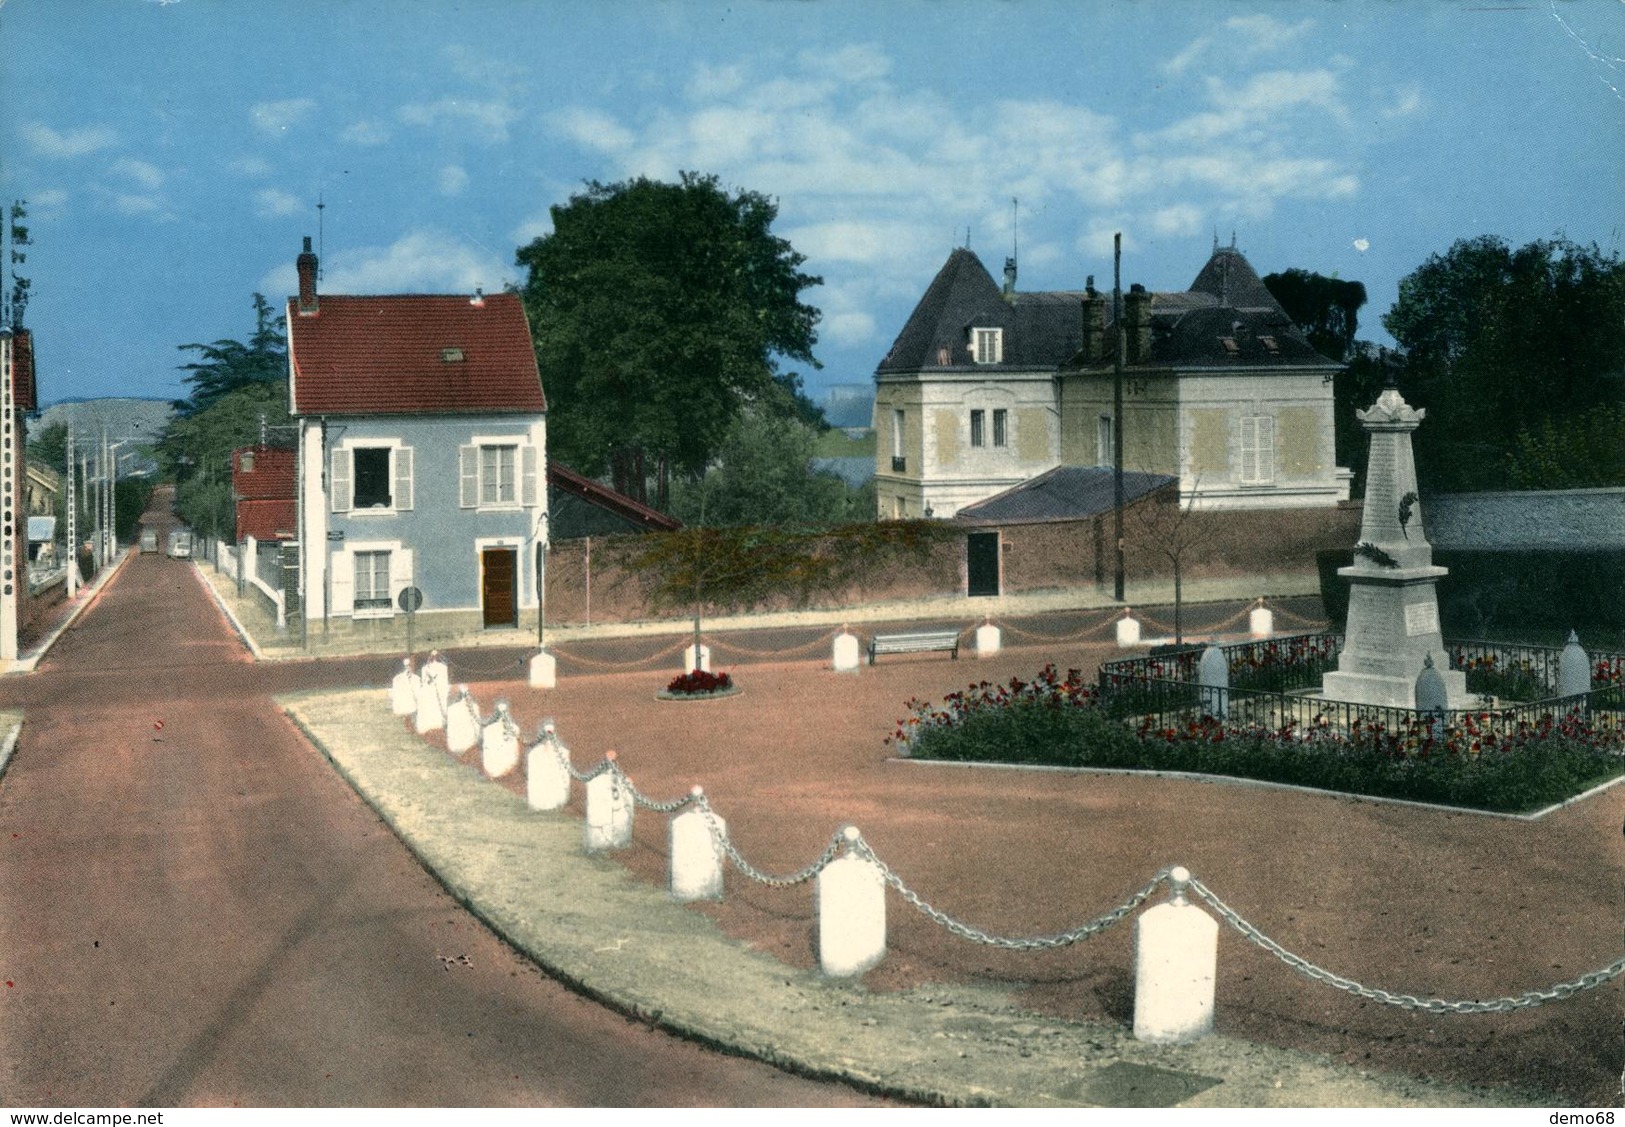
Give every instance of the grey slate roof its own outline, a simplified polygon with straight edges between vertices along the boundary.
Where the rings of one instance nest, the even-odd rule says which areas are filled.
[[[957,247],[928,287],[877,370],[885,372],[961,366],[990,371],[1057,367],[1076,352],[1082,344],[1081,292],[1016,292],[1009,301],[972,250]],[[967,330],[973,327],[1004,329],[1002,364],[973,364],[968,345]],[[943,364],[941,350],[947,349],[947,363]]]
[[[969,524],[1010,524],[1082,519],[1112,510],[1115,503],[1114,471],[1109,467],[1086,467],[1060,466],[987,499],[960,509],[954,519]],[[1124,495],[1126,504],[1178,481],[1171,475],[1124,471]]]
[[[1189,287],[1190,292],[1210,295],[1221,305],[1239,310],[1271,313],[1285,318],[1286,314],[1241,252],[1233,247],[1226,248],[1215,246],[1213,254]]]
[[[1434,547],[1446,550],[1578,550],[1625,549],[1625,488],[1556,491],[1500,492],[1426,495],[1421,502],[1424,526]]]

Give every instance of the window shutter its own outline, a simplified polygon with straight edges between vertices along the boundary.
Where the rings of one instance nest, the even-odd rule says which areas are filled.
[[[394,507],[398,510],[411,510],[414,506],[413,448],[409,447],[399,447],[394,452]]]
[[[472,445],[462,445],[459,450],[460,478],[460,507],[465,508],[477,507],[479,497],[478,448]]]
[[[1257,481],[1261,483],[1272,483],[1274,479],[1274,467],[1273,416],[1259,416],[1257,420]]]
[[[413,585],[414,553],[412,549],[403,548],[392,551],[390,561],[390,581],[389,588],[390,596],[397,606],[400,593],[404,588]]]
[[[538,447],[527,444],[520,447],[521,465],[521,504],[526,507],[535,507],[538,503]]]
[[[329,488],[332,511],[336,513],[349,512],[352,506],[352,453],[349,449],[337,448],[331,451],[331,463],[329,477]]]
[[[351,552],[341,550],[330,554],[330,586],[333,612],[338,613],[353,612],[354,592],[354,558]]]

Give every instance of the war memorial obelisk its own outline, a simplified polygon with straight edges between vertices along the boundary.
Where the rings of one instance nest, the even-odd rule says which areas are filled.
[[[1463,672],[1451,669],[1442,641],[1435,585],[1449,570],[1432,564],[1432,549],[1424,534],[1410,437],[1425,417],[1425,410],[1411,409],[1394,386],[1388,386],[1370,409],[1355,412],[1369,436],[1369,455],[1361,530],[1353,565],[1337,571],[1351,583],[1345,640],[1336,671],[1324,675],[1322,697],[1336,701],[1406,708],[1416,707],[1415,686],[1428,658],[1442,677],[1450,707],[1463,708],[1470,704]]]

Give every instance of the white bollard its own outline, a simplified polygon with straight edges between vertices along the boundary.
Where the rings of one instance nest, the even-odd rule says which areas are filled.
[[[1116,642],[1119,648],[1126,648],[1139,645],[1141,641],[1141,623],[1125,612],[1125,615],[1116,622]]]
[[[402,717],[413,715],[417,708],[417,674],[413,671],[410,658],[404,658],[403,669],[395,675],[391,683],[391,707],[393,715]]]
[[[552,689],[556,687],[556,658],[542,649],[530,659],[528,683],[531,688]]]
[[[482,769],[487,776],[494,779],[505,776],[516,768],[520,759],[518,731],[509,714],[509,707],[506,701],[498,701],[495,707],[495,716],[481,731],[481,749]]]
[[[975,630],[975,651],[978,658],[982,658],[994,656],[1000,652],[1002,637],[1000,628],[994,626],[989,623],[985,623]]]
[[[1201,655],[1197,670],[1200,695],[1203,709],[1211,716],[1219,720],[1227,719],[1229,688],[1229,668],[1228,659],[1223,650],[1211,640]]]
[[[836,635],[833,642],[833,667],[836,672],[858,672],[861,668],[860,656],[861,650],[858,638],[844,629]]]
[[[446,720],[447,666],[436,655],[432,655],[424,665],[420,675],[416,703],[415,730],[420,735],[443,728]]]
[[[699,649],[699,661],[696,666],[694,655],[695,647],[691,644],[683,651],[683,674],[695,671],[711,672],[711,647],[702,644]]]
[[[670,895],[678,901],[719,900],[723,897],[723,865],[722,850],[717,835],[725,832],[725,822],[718,816],[695,804],[671,818],[669,825]],[[696,785],[690,793],[697,799],[703,798],[703,789]]]
[[[1591,690],[1591,666],[1589,656],[1580,644],[1577,633],[1572,628],[1567,642],[1559,658],[1558,685],[1557,691],[1559,696],[1572,696],[1587,693]]]
[[[558,742],[553,724],[544,724],[542,739],[530,748],[527,757],[527,802],[532,810],[559,810],[569,802],[571,777],[568,770],[569,756],[568,749]]]
[[[1135,923],[1135,982],[1133,1034],[1137,1040],[1159,1043],[1182,1043],[1196,1040],[1212,1032],[1217,960],[1218,924],[1207,912],[1188,902],[1184,893],[1191,874],[1181,866],[1171,871],[1172,894],[1169,900],[1145,911]]]
[[[631,844],[633,824],[633,800],[615,770],[605,770],[586,783],[586,816],[583,823],[584,845],[587,852],[598,852],[626,847]],[[606,751],[605,758],[613,764],[616,757],[615,751]]]
[[[1251,637],[1259,639],[1271,637],[1273,633],[1273,612],[1261,604],[1252,610],[1249,615],[1249,632]]]
[[[446,738],[448,751],[459,755],[471,749],[479,742],[481,725],[478,707],[465,686],[459,686],[459,698],[448,710]]]
[[[861,837],[857,828],[849,825],[843,831],[849,852],[828,864],[816,877],[815,912],[817,917],[820,970],[827,976],[848,977],[860,975],[880,962],[886,951],[885,883],[877,865],[849,851]]]

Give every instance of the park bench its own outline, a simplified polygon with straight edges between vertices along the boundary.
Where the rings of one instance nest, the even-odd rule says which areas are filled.
[[[873,665],[877,654],[917,653],[946,650],[951,651],[953,659],[957,660],[957,653],[959,646],[959,632],[954,630],[901,634],[874,635],[869,644],[869,664]]]

